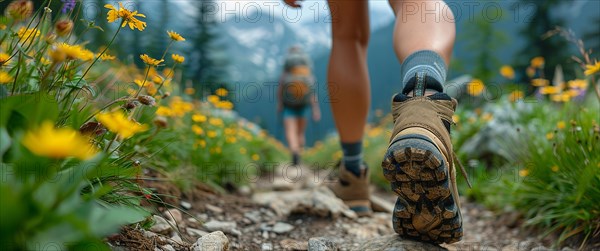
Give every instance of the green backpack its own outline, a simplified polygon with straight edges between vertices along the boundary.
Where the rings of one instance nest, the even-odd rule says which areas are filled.
[[[314,93],[314,78],[310,75],[298,75],[286,74],[282,81],[283,94],[282,97],[283,104],[285,107],[296,108],[302,108],[311,103],[312,94]]]

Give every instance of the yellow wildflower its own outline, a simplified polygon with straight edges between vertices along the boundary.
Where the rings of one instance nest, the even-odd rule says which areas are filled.
[[[159,84],[163,83],[164,79],[159,75],[158,74],[152,77],[152,82],[153,82],[158,85],[161,85]]]
[[[116,111],[114,112],[104,112],[97,115],[96,119],[106,127],[110,131],[117,134],[123,138],[129,138],[135,134],[141,132],[148,130],[148,125],[140,124],[127,118],[127,116],[120,111]]]
[[[207,98],[208,102],[213,103],[211,104],[215,104],[220,101],[220,98],[218,96],[214,95],[209,95]]]
[[[176,32],[172,31],[167,31],[168,34],[171,39],[175,41],[185,41],[185,37],[184,39],[181,35]]]
[[[59,62],[65,59],[69,60],[73,60],[78,59],[84,61],[88,61],[94,59],[94,53],[86,49],[79,45],[70,45],[66,43],[60,43],[53,45],[49,53],[51,57],[55,62]]]
[[[260,160],[260,156],[257,154],[253,154],[251,157],[253,161],[257,161]]]
[[[207,136],[210,138],[215,138],[217,136],[217,132],[213,130],[209,130],[207,133]]]
[[[186,59],[182,56],[177,54],[172,54],[172,59],[177,63],[182,64],[185,60]]]
[[[529,174],[529,170],[525,169],[523,169],[519,171],[519,176],[524,177],[528,176]]]
[[[545,87],[541,87],[539,91],[540,91],[540,94],[545,94],[543,95],[550,94],[556,94],[561,92],[561,89],[555,86],[543,86]]]
[[[169,107],[163,106],[159,106],[156,112],[156,115],[168,117],[173,116],[173,112]]]
[[[524,95],[522,91],[517,90],[512,92],[511,92],[508,97],[508,99],[512,102],[516,102],[523,99]]]
[[[457,115],[456,114],[452,115],[452,121],[455,123],[459,123],[460,119],[461,118]]]
[[[535,78],[537,79],[533,79],[531,84],[534,86],[538,87],[542,87],[547,86],[549,85],[549,81],[545,79],[539,78]]]
[[[206,141],[204,140],[199,140],[195,142],[197,143],[197,144],[203,148],[206,147]]]
[[[204,131],[200,126],[196,125],[192,125],[191,129],[192,129],[193,132],[197,135],[201,135],[205,132]]]
[[[140,57],[143,61],[146,64],[152,66],[157,66],[165,60],[160,59],[162,60],[155,59],[150,57],[146,54],[144,54],[140,55]]]
[[[514,70],[511,66],[505,65],[500,68],[500,74],[504,77],[511,80],[514,79],[515,75],[515,71]]]
[[[45,121],[36,131],[27,132],[24,137],[22,143],[28,150],[37,155],[52,158],[60,158],[73,157],[84,160],[88,159],[96,155],[97,149],[89,143],[89,139],[75,130],[68,128],[55,128],[53,123],[49,121]]]
[[[115,56],[104,53],[104,55],[103,53],[100,57],[101,60],[106,61],[114,60],[116,58]]]
[[[134,82],[134,83],[140,87],[145,86],[145,85],[144,81],[139,79],[135,79]]]
[[[221,97],[224,97],[228,95],[228,90],[224,88],[220,88],[216,90],[215,94]]]
[[[598,72],[600,72],[600,62],[596,61],[595,64],[586,65],[586,70],[584,72],[585,76],[589,76],[594,74]]]
[[[5,30],[7,27],[5,24],[0,24],[0,30]]]
[[[27,29],[26,27],[21,27],[17,33],[18,36],[20,40],[26,41],[28,39],[33,39],[39,36],[40,35],[40,31],[38,29],[34,28]]]
[[[231,143],[232,144],[237,142],[237,139],[234,137],[227,137],[226,140],[227,143]]]
[[[208,118],[204,115],[199,114],[195,114],[193,115],[192,116],[192,120],[195,122],[202,123],[200,122],[205,122],[207,119]]]
[[[222,119],[220,118],[210,118],[209,121],[210,124],[214,126],[223,126],[224,124]]]
[[[537,68],[541,68],[543,67],[545,63],[545,59],[542,57],[536,57],[532,59],[531,62],[530,61],[532,67]]]
[[[488,122],[492,120],[493,118],[493,116],[489,113],[484,113],[482,116],[482,120],[486,122]]]
[[[467,86],[467,93],[472,96],[478,96],[482,94],[485,88],[484,84],[481,80],[477,79],[473,79]]]
[[[551,167],[551,170],[554,172],[558,172],[559,171],[559,167],[556,165],[555,165]]]
[[[11,83],[13,82],[13,78],[8,72],[0,70],[0,84],[6,84]]]
[[[546,134],[546,139],[548,140],[552,140],[554,137],[554,133],[551,132]]]
[[[10,55],[7,54],[2,52],[1,54],[0,52],[0,66],[4,66],[3,65],[8,63],[10,58]]]
[[[229,110],[233,109],[233,103],[229,101],[221,101],[215,104],[216,108],[227,110]]]
[[[246,154],[247,152],[246,148],[242,147],[239,149],[239,150],[241,154]]]
[[[572,80],[568,82],[568,84],[569,88],[576,89],[580,89],[584,90],[587,89],[588,85],[588,83],[586,80],[576,79],[577,80]]]
[[[557,124],[557,128],[562,130],[563,129],[566,127],[566,123],[563,121],[559,121]]]
[[[104,5],[104,7],[109,9],[107,16],[107,20],[111,23],[116,21],[117,19],[122,18],[122,23],[121,27],[125,27],[128,23],[131,30],[137,29],[142,32],[146,27],[146,23],[137,19],[136,17],[147,17],[143,14],[139,13],[136,11],[131,11],[125,8],[121,2],[119,2],[119,9],[116,9],[113,5],[109,4]]]
[[[153,83],[148,82],[145,87],[147,94],[152,96],[156,94],[157,93],[157,89]]]
[[[551,100],[555,102],[567,102],[573,97],[570,94],[566,93],[562,93],[560,94],[555,94],[551,96]]]
[[[52,62],[47,58],[45,57],[41,57],[40,59],[40,63],[44,65],[48,65]]]
[[[184,94],[191,95],[195,94],[195,89],[190,87],[186,88],[185,88],[184,92],[186,93]]]

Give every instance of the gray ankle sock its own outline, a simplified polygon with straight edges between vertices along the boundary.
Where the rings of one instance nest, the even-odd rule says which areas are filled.
[[[362,141],[351,143],[341,143],[341,146],[343,154],[343,158],[342,160],[344,164],[345,169],[351,172],[357,176],[360,176],[361,172],[362,164]]]
[[[440,55],[433,51],[429,50],[421,50],[409,55],[403,63],[401,67],[402,84],[404,89],[408,82],[418,74],[423,74],[429,77],[434,79],[441,85],[445,82],[446,78],[447,71],[445,63],[443,59]],[[436,88],[426,88],[429,89],[438,89]]]

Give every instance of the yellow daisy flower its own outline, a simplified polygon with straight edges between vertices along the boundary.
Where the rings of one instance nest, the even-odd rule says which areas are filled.
[[[0,66],[2,66],[8,63],[10,58],[10,55],[7,54],[2,52],[1,54],[0,52]]]
[[[485,90],[485,86],[483,82],[481,80],[477,79],[473,79],[467,86],[467,93],[472,96],[477,96],[481,95],[484,91]]]
[[[177,63],[182,64],[185,60],[186,59],[182,56],[177,54],[172,54],[172,59]]]
[[[500,74],[504,77],[511,80],[514,79],[515,75],[515,71],[514,70],[511,66],[505,65],[506,66],[502,66],[500,70]]]
[[[192,119],[194,122],[201,123],[207,121],[207,117],[204,115],[198,114],[194,114],[193,116],[192,114]]]
[[[532,67],[537,68],[541,68],[543,67],[545,63],[545,59],[542,57],[536,57],[532,59],[531,62],[530,61]]]
[[[185,37],[184,39],[181,35],[176,32],[172,31],[167,31],[168,34],[171,39],[175,41],[185,41]]]
[[[13,82],[13,78],[8,72],[0,70],[0,84],[8,84]]]
[[[116,9],[113,5],[109,4],[104,5],[104,7],[109,9],[109,12],[107,14],[107,19],[109,23],[115,22],[118,19],[122,18],[122,23],[121,27],[125,27],[128,23],[131,30],[137,29],[142,32],[146,26],[146,22],[140,21],[135,17],[147,17],[143,14],[139,13],[136,11],[131,11],[125,8],[121,2],[119,2],[119,9]]]
[[[524,95],[522,91],[516,90],[518,91],[513,91],[508,97],[508,98],[511,102],[515,102],[523,99]]]
[[[549,85],[549,81],[545,79],[539,78],[535,78],[537,79],[533,79],[531,83],[533,86],[540,87],[547,86]]]
[[[586,65],[586,70],[584,72],[585,76],[589,76],[594,74],[598,72],[600,72],[600,62],[596,61],[595,64]]]
[[[152,66],[157,66],[165,60],[160,59],[162,60],[155,59],[150,57],[146,54],[144,54],[140,55],[140,57],[143,61],[146,64]]]
[[[123,138],[129,138],[135,134],[141,132],[148,130],[148,126],[144,124],[140,124],[127,118],[127,116],[120,111],[116,111],[114,112],[104,112],[97,115],[96,119],[106,127],[110,131],[117,134]]]
[[[112,55],[110,55],[106,53],[105,53],[101,55],[100,58],[101,60],[106,61],[114,60],[116,57]]]
[[[49,121],[45,121],[39,128],[34,131],[27,132],[22,140],[22,144],[31,152],[39,156],[54,158],[60,158],[73,157],[84,160],[88,159],[96,155],[97,149],[89,143],[89,139],[75,130],[68,128],[55,128],[53,123]]]
[[[40,31],[38,29],[34,28],[27,29],[26,27],[21,27],[17,33],[17,37],[18,36],[20,40],[24,40],[25,41],[28,39],[33,39],[39,36],[40,35]]]
[[[200,126],[196,125],[192,125],[191,130],[192,128],[192,130],[196,135],[200,135],[204,134],[204,131]]]
[[[220,88],[216,90],[215,94],[221,97],[224,97],[228,95],[228,90],[224,88]]]
[[[253,154],[251,157],[253,161],[257,161],[260,160],[260,156],[257,154]]]

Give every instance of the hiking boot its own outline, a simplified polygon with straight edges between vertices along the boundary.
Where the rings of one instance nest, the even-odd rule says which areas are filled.
[[[351,172],[345,169],[342,163],[339,164],[339,173],[336,181],[326,184],[334,193],[337,197],[343,200],[345,204],[359,216],[366,216],[371,215],[372,211],[370,206],[369,189],[369,174],[370,172],[368,167],[361,169],[361,176],[357,176]]]
[[[393,228],[402,237],[435,243],[453,243],[461,240],[463,234],[458,192],[456,186],[455,168],[453,163],[454,155],[450,138],[450,126],[452,122],[452,117],[458,102],[442,92],[426,97],[424,95],[427,78],[416,78],[417,83],[412,97],[407,96],[408,92],[398,94],[393,98],[392,109],[394,121],[394,128],[387,152],[382,163],[384,175],[391,183],[392,190],[398,195],[393,214]]]

